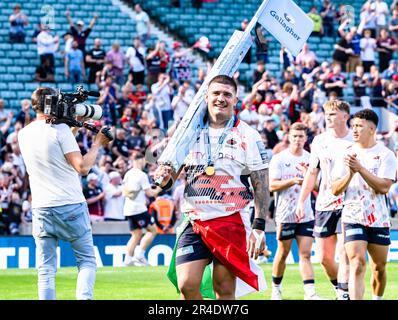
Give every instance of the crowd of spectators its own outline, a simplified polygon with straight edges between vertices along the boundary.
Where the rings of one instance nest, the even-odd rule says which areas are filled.
[[[136,154],[145,154],[148,163],[146,171],[150,178],[156,166],[155,161],[182,118],[207,74],[212,62],[208,63],[207,69],[192,70],[191,48],[184,49],[182,43],[175,41],[170,49],[163,40],[151,41],[149,18],[138,4],[134,8],[136,13],[137,35],[132,38],[131,45],[126,51],[115,41],[107,52],[100,38],[95,39],[93,48],[86,48],[86,41],[99,16],[95,14],[86,30],[83,21],[74,22],[70,12],[65,12],[70,28],[63,36],[63,42],[45,25],[39,24],[33,38],[37,45],[40,65],[36,71],[35,80],[43,82],[55,81],[55,54],[59,49],[63,53],[65,76],[73,83],[85,82],[97,86],[100,96],[96,103],[103,107],[103,119],[93,122],[94,126],[109,125],[114,129],[115,138],[111,146],[104,149],[96,165],[87,177],[82,177],[82,186],[88,203],[92,222],[112,220],[125,220],[120,208],[124,196],[120,189],[123,178]],[[352,106],[386,106],[385,100],[398,104],[398,70],[396,61],[391,57],[398,48],[398,7],[394,1],[391,8],[392,17],[382,1],[366,2],[363,6],[358,27],[343,19],[343,8],[338,9],[328,0],[324,0],[321,8],[313,7],[308,15],[316,22],[312,37],[336,37],[335,50],[327,61],[320,61],[308,43],[297,57],[293,57],[286,48],[281,48],[280,55],[282,73],[274,76],[267,70],[268,56],[265,42],[257,43],[258,50],[255,58],[250,56],[245,58],[257,64],[250,84],[241,83],[239,71],[234,76],[239,86],[240,101],[235,113],[260,133],[270,158],[288,147],[287,131],[292,123],[301,122],[308,127],[308,141],[305,147],[309,151],[312,138],[326,129],[322,107],[328,99],[345,98],[348,86],[353,88]],[[34,119],[27,100],[21,101],[21,111],[17,116],[4,109],[4,101],[0,99],[0,146],[1,150],[0,199],[1,205],[0,234],[18,234],[18,224],[30,222],[31,217],[29,184],[17,140],[17,131]],[[21,7],[16,7],[10,19],[10,42],[24,42],[25,34],[16,35],[28,22],[28,18],[21,13]],[[92,132],[82,127],[76,137],[82,153],[86,153],[93,140]],[[176,224],[180,218],[183,176],[170,194],[175,204]],[[398,148],[396,128],[388,132],[380,133],[379,139],[396,152]],[[396,183],[390,192],[392,214],[397,211],[398,189]]]

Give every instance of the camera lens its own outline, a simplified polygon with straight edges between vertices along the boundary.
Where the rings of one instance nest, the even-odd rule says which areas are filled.
[[[102,110],[101,106],[97,105],[83,104],[76,104],[75,107],[75,115],[80,116],[82,116],[86,118],[90,118],[94,120],[100,120],[102,117]]]

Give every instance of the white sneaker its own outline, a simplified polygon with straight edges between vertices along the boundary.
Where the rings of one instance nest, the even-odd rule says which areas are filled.
[[[282,296],[281,289],[274,287],[272,289],[271,300],[282,300]]]
[[[127,264],[125,261],[124,266],[129,267],[130,266],[134,266],[135,265],[133,260],[129,261]]]
[[[313,293],[315,294],[309,295],[305,294],[304,296],[304,300],[326,300],[320,297],[317,294]]]
[[[146,258],[145,257],[141,257],[139,258],[135,256],[132,258],[132,262],[134,266],[149,266],[149,264]]]

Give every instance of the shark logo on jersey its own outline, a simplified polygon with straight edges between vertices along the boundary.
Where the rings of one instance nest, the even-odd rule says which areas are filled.
[[[226,147],[232,148],[235,149],[237,148],[237,141],[233,138],[232,138],[226,141]]]

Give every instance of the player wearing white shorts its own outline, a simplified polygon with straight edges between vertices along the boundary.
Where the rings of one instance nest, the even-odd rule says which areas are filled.
[[[314,188],[319,172],[321,177],[318,195],[316,201],[316,205],[314,235],[316,239],[317,250],[319,255],[320,262],[325,272],[335,288],[338,299],[345,300],[349,300],[348,291],[348,259],[344,249],[341,227],[341,215],[343,195],[334,196],[331,191],[331,174],[336,158],[352,140],[352,135],[347,126],[347,122],[350,115],[350,107],[348,103],[338,100],[325,102],[324,108],[327,131],[315,137],[311,145],[311,155],[308,169],[303,182],[296,213],[299,218],[304,217],[304,203]],[[335,258],[336,247],[339,255],[339,264],[336,263]]]
[[[332,190],[335,195],[339,195],[345,192],[342,220],[344,227],[344,236],[345,246],[350,265],[349,284],[350,299],[363,299],[365,288],[364,279],[366,268],[366,252],[369,252],[369,261],[372,271],[371,283],[374,300],[381,300],[386,284],[386,264],[390,241],[390,219],[385,196],[396,177],[397,162],[394,153],[382,144],[376,142],[375,135],[378,122],[378,118],[375,112],[369,109],[365,109],[356,113],[353,118],[353,138],[355,143],[347,148],[343,158],[336,166],[333,171],[333,179]]]
[[[321,299],[315,294],[314,275],[313,268],[310,259],[313,239],[314,216],[311,205],[309,196],[305,201],[304,216],[299,222],[295,212],[299,194],[304,175],[307,169],[310,155],[303,148],[307,138],[307,127],[300,123],[294,123],[289,130],[289,148],[279,153],[272,158],[270,164],[269,176],[270,180],[270,191],[274,192],[275,196],[275,219],[277,227],[277,235],[278,247],[273,261],[272,280],[272,300],[281,300],[282,296],[281,283],[286,266],[286,259],[291,249],[293,238],[297,241],[299,253],[299,265],[304,287],[304,300],[317,300]]]

